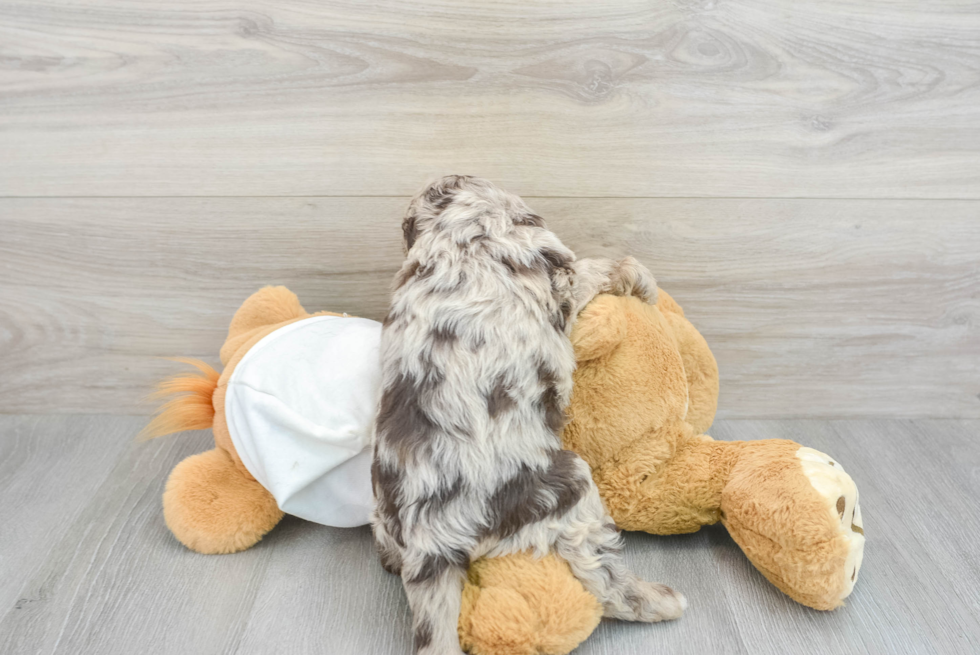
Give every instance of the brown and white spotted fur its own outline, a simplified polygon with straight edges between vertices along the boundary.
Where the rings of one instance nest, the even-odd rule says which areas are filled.
[[[392,302],[382,334],[383,385],[372,474],[377,506],[371,521],[384,567],[401,575],[414,618],[415,645],[419,653],[459,653],[457,626],[463,577],[470,560],[531,549],[542,555],[554,550],[569,563],[575,576],[602,602],[607,617],[653,622],[680,616],[686,603],[670,588],[637,579],[623,564],[619,535],[603,506],[585,461],[561,448],[560,433],[571,391],[575,358],[568,336],[573,318],[598,293],[634,294],[652,301],[657,289],[651,274],[634,260],[578,260],[521,200],[478,178],[451,175],[429,186],[412,200],[403,224],[407,257],[396,277]]]

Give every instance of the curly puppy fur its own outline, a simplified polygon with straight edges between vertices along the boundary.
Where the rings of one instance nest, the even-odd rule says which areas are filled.
[[[578,312],[598,293],[631,294],[652,301],[657,289],[651,274],[635,261],[579,260],[520,199],[474,177],[449,176],[425,188],[411,203],[403,223],[406,260],[396,276],[391,307],[382,334],[383,385],[372,474],[377,505],[371,523],[384,567],[401,575],[412,612],[416,648],[419,653],[460,653],[457,631],[462,580],[473,559],[531,550],[541,557],[552,550],[564,558],[583,585],[602,602],[606,616],[629,620],[656,621],[678,617],[686,604],[682,596],[667,587],[639,580],[623,565],[619,534],[604,508],[585,461],[562,448],[559,436],[572,388],[575,357],[567,335]]]

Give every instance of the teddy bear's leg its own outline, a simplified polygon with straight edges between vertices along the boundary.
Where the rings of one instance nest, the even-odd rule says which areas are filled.
[[[776,586],[796,601],[816,609],[827,610],[841,606],[854,587],[862,561],[865,539],[856,485],[838,461],[820,452],[790,441],[771,440],[745,443],[723,494],[724,522],[733,538],[757,568]]]
[[[655,436],[639,440],[620,456],[621,461],[595,470],[593,475],[610,514],[619,528],[664,535],[696,532],[701,526],[717,523],[721,517],[721,499],[728,472],[737,455],[737,450],[730,447],[728,442],[716,442],[705,436],[692,436],[690,426],[682,422],[663,427]]]
[[[822,497],[824,507],[835,522],[835,532],[843,536],[848,546],[845,564],[845,584],[842,590],[841,599],[850,594],[856,581],[863,559],[863,551],[865,540],[858,491],[856,485],[840,463],[824,453],[808,447],[801,447],[795,455],[812,487]]]
[[[538,559],[527,553],[478,560],[471,565],[464,588],[459,624],[460,645],[472,655],[565,655],[574,649],[591,634],[602,618],[602,606],[571,573],[568,564],[553,555]]]
[[[684,425],[672,457],[663,458],[657,448],[664,440],[647,440],[633,447],[623,465],[595,471],[596,481],[614,519],[621,528],[663,534],[696,532],[701,526],[721,521],[752,563],[778,588],[801,604],[824,610],[837,608],[852,589],[863,558],[864,535],[856,486],[836,460],[786,439],[739,442],[712,441],[708,436],[686,437]]]
[[[186,458],[175,467],[168,479],[163,497],[164,516],[167,525],[179,541],[192,550],[207,554],[231,553],[246,549],[255,544],[280,521],[283,515],[272,495],[257,482],[244,475],[226,451],[220,447]]]

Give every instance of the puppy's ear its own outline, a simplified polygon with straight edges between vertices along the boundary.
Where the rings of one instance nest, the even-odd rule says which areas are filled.
[[[446,208],[452,201],[457,191],[463,188],[473,178],[465,175],[448,175],[428,185],[422,194],[426,202],[430,204],[436,213]]]
[[[414,210],[410,209],[403,220],[402,226],[404,243],[406,254],[413,246],[417,236],[417,225],[416,227],[417,216]]]
[[[592,360],[608,354],[625,339],[627,332],[627,321],[619,300],[613,295],[600,295],[591,301],[579,315],[571,333],[571,341],[575,351],[577,361],[582,362]]]

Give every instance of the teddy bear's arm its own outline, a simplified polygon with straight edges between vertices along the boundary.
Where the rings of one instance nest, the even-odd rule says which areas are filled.
[[[719,375],[717,363],[705,339],[686,317],[682,308],[667,292],[661,289],[658,293],[657,306],[667,321],[678,351],[681,357],[687,382],[689,403],[685,419],[692,427],[695,433],[705,433],[713,422],[717,408],[719,389]]]

